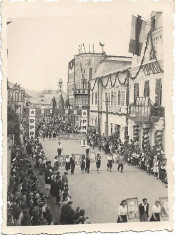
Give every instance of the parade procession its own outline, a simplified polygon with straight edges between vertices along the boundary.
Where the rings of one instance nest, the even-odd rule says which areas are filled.
[[[169,220],[168,191],[168,157],[165,150],[166,146],[165,129],[165,113],[166,101],[164,82],[163,29],[163,13],[159,11],[150,11],[149,17],[137,14],[129,16],[124,43],[128,49],[122,55],[118,42],[113,46],[114,54],[112,50],[108,50],[108,35],[98,43],[93,41],[89,44],[79,42],[85,37],[82,33],[79,40],[71,42],[63,54],[55,48],[52,53],[62,60],[69,58],[65,64],[43,62],[45,68],[52,63],[52,68],[48,69],[49,73],[55,71],[54,66],[66,69],[61,77],[58,70],[57,79],[45,78],[47,87],[35,78],[25,85],[25,78],[21,83],[10,74],[7,81],[7,176],[7,226],[75,225],[80,224],[144,222],[160,222]],[[13,35],[16,25],[20,24],[17,20],[7,21],[8,35]],[[54,35],[44,37],[50,37],[52,43],[45,50],[51,49],[57,29],[54,29],[55,21],[49,24],[46,19],[43,25],[51,24],[51,30],[55,31]],[[64,28],[59,36],[64,41],[62,33],[67,35],[67,42],[73,29],[76,35],[78,29],[67,27],[67,33]],[[9,39],[9,45],[8,56],[10,69],[14,47],[10,44],[13,40]],[[29,22],[27,20],[23,22],[29,29],[33,28],[34,19]],[[31,40],[39,36],[38,26],[31,35]],[[36,62],[48,55],[43,53],[39,59],[36,48]],[[38,64],[30,69],[35,72],[40,68]],[[27,45],[37,47],[32,41]],[[44,33],[44,25],[39,29]],[[45,76],[44,72],[39,72],[40,76]],[[65,53],[72,52],[66,58]],[[95,39],[90,34],[90,40]],[[35,24],[40,25],[39,19]],[[75,26],[77,21],[73,19]],[[74,48],[68,50],[69,46]]]

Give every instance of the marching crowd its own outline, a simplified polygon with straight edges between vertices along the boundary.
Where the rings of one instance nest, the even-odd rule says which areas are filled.
[[[43,138],[43,141],[46,138],[50,139],[54,139],[58,137],[59,133],[63,133],[61,132],[68,133],[74,133],[79,134],[80,132],[80,127],[71,123],[66,122],[57,117],[55,118],[47,117],[49,118],[44,118],[40,120],[38,128]]]
[[[69,188],[68,179],[68,171],[71,170],[71,174],[74,174],[76,162],[74,155],[70,156],[66,154],[65,163],[65,171],[62,176],[59,170],[60,164],[59,160],[63,150],[60,141],[58,144],[57,155],[54,159],[54,166],[47,158],[38,137],[34,139],[23,138],[24,143],[20,145],[14,144],[11,147],[11,160],[10,179],[7,197],[7,226],[24,226],[49,225],[53,224],[53,215],[47,200],[51,196],[60,209],[60,215],[59,224],[84,224],[91,223],[90,219],[85,214],[85,210],[78,207],[75,211],[72,207],[72,200]],[[125,162],[146,171],[148,174],[152,174],[167,184],[166,162],[165,158],[156,154],[155,148],[147,152],[142,151],[137,144],[132,141],[128,144],[123,144],[115,135],[111,135],[108,139],[104,136],[100,136],[90,131],[87,136],[88,144],[85,150],[85,154],[81,154],[80,163],[81,173],[85,172],[89,173],[91,160],[90,157],[88,145],[93,147],[93,149],[97,146],[100,151],[102,150],[108,154],[107,161],[107,171],[111,171],[114,161],[118,161],[118,170],[123,172],[123,165]],[[67,133],[72,130],[68,124],[63,124],[62,120],[55,120],[51,119],[49,122],[41,121],[39,125],[39,131],[42,130],[42,133],[46,133],[46,136],[54,133],[65,132]],[[127,222],[127,203],[124,199],[119,208],[118,217],[117,222]],[[157,200],[152,209],[152,216],[150,221],[159,221],[160,219],[159,214],[161,209],[160,204]],[[97,154],[95,158],[96,167],[98,173],[101,165],[101,155]],[[148,217],[147,205],[144,200],[143,204],[145,215],[143,219],[140,218],[141,221],[148,221]],[[45,193],[41,188],[38,177],[38,174],[43,176],[43,180],[45,184]],[[140,216],[142,212],[139,207]],[[22,134],[25,135],[25,130]]]
[[[166,165],[167,161],[165,157],[164,156],[164,152],[162,151],[161,153],[157,153],[155,147],[146,151],[141,150],[137,142],[132,141],[131,139],[129,143],[122,143],[122,141],[113,134],[107,138],[108,137],[98,135],[94,132],[90,131],[87,136],[87,140],[89,145],[94,149],[96,145],[100,151],[102,150],[111,157],[112,163],[115,159],[112,157],[115,156],[117,160],[123,156],[124,161],[131,165],[132,165],[141,169],[145,171],[149,174],[151,174],[160,179],[162,182],[167,183],[167,176]],[[112,164],[110,162],[110,168],[112,168]],[[120,159],[120,163],[119,165],[122,163]],[[122,164],[121,167],[123,167]]]

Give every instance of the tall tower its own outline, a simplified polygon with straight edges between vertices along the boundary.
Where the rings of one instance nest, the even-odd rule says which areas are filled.
[[[58,92],[61,93],[62,93],[63,82],[61,78],[60,79],[58,83]]]

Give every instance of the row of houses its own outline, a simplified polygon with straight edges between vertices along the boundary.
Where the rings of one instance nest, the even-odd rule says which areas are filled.
[[[64,117],[65,114],[64,109],[65,104],[66,100],[66,94],[63,90],[63,82],[61,78],[58,82],[58,88],[54,90],[44,90],[41,92],[35,92],[31,90],[28,90],[24,88],[17,84],[14,84],[9,81],[7,82],[8,102],[8,109],[15,111],[16,113],[22,117],[27,118],[28,118],[30,108],[35,108],[36,112],[36,115],[39,117],[55,115]]]
[[[92,53],[83,53],[75,55],[74,59],[69,62],[68,69],[68,89],[67,91],[69,103],[67,112],[68,114],[68,119],[76,124],[80,125],[81,119],[81,110],[87,110],[87,127],[95,130],[98,134],[108,136],[115,133],[124,142],[131,139],[137,141],[141,147],[152,146],[156,146],[159,152],[163,149],[164,143],[164,132],[165,128],[164,107],[165,107],[162,84],[164,79],[163,48],[163,35],[162,12],[152,12],[149,22],[146,26],[143,44],[140,55],[133,55],[133,57],[113,56],[109,56],[104,53],[100,54]]]

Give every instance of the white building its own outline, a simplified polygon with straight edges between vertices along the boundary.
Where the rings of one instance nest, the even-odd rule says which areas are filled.
[[[130,72],[133,78],[139,69],[141,61],[144,55],[144,62],[142,65],[138,75],[134,80],[130,78],[129,93],[130,97],[129,98],[130,104],[129,109],[128,132],[130,138],[138,142],[142,149],[148,145],[157,147],[158,151],[161,151],[164,145],[164,108],[163,89],[162,85],[164,77],[163,68],[163,35],[162,12],[151,12],[151,24],[150,28],[146,29],[146,38],[143,44],[143,48],[141,53],[141,57],[134,56],[132,63],[132,68]],[[147,39],[148,41],[148,45],[145,51]]]
[[[117,133],[115,134],[124,141],[126,122],[127,107],[126,104],[126,91],[127,85],[124,86],[119,83],[117,73],[121,71],[125,70],[131,66],[131,57],[120,57],[115,60],[109,60],[107,59],[102,62],[99,66],[93,80],[91,81],[90,102],[89,126],[96,129],[96,132],[102,135],[104,134],[107,136],[113,133]],[[127,73],[121,74],[120,81],[126,79]],[[107,101],[107,106],[105,105]],[[108,125],[105,124],[108,122]]]

